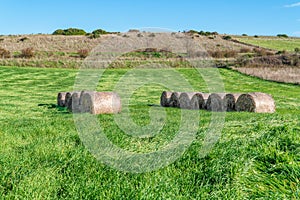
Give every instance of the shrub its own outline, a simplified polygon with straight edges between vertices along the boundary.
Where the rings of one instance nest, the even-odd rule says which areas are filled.
[[[280,51],[276,52],[276,55],[280,55],[285,54],[288,52],[285,50]]]
[[[94,39],[102,37],[99,35],[101,34],[95,34],[89,33],[85,35],[87,36],[87,37],[91,39]]]
[[[56,35],[64,35],[65,33],[65,31],[61,29],[58,29],[56,30],[51,34]]]
[[[300,47],[299,49],[298,47],[293,50],[297,53],[299,53],[300,51]]]
[[[91,39],[95,39],[101,37],[101,35],[108,34],[110,34],[110,32],[108,32],[102,29],[98,29],[96,30],[95,30],[91,33],[85,34]]]
[[[186,33],[194,34],[198,34],[198,31],[194,30],[190,30]]]
[[[288,38],[288,35],[286,34],[278,34],[277,37],[284,38]]]
[[[59,29],[53,32],[53,35],[86,35],[86,33],[83,29],[73,28],[69,28],[67,29],[63,29],[65,30]]]
[[[224,40],[231,40],[232,38],[233,37],[227,35],[222,37]]]
[[[274,53],[261,48],[254,48],[253,50],[255,54],[256,52],[257,56],[261,56],[274,55]]]
[[[242,36],[249,36],[246,34],[242,34]]]
[[[34,57],[35,53],[34,54],[34,49],[31,47],[23,49],[22,50],[20,56],[20,57],[25,58],[30,58]]]
[[[26,37],[22,37],[24,38],[20,38],[19,41],[19,42],[23,42],[29,39]]]
[[[137,33],[141,31],[137,29],[136,29],[131,29],[127,32],[133,33]]]
[[[240,53],[250,53],[251,51],[251,49],[247,48],[241,48],[240,51]]]
[[[237,56],[237,52],[233,50],[226,50],[222,51],[208,51],[209,55],[214,58],[233,58]]]
[[[228,50],[224,52],[224,57],[227,58],[233,58],[237,56],[237,52],[233,50]]]
[[[10,51],[6,50],[7,49],[0,48],[0,58],[10,58],[11,56],[11,55]]]
[[[299,66],[300,64],[300,57],[296,55],[275,55],[271,56],[266,56],[256,57],[252,59],[248,58],[244,56],[237,59],[237,64],[242,67],[244,66],[249,67],[263,67],[261,66],[267,67],[272,67],[291,66]]]
[[[213,32],[205,31],[207,32],[201,31],[197,33],[200,35],[205,36],[218,35],[218,32]]]
[[[92,33],[92,34],[96,34],[100,35],[104,34],[108,34],[110,33],[102,29],[96,29],[98,30],[94,30]]]
[[[259,36],[258,35],[254,35],[254,38],[259,38]]]
[[[89,50],[85,49],[80,49],[82,50],[78,50],[77,54],[78,54],[80,58],[86,58],[88,56],[89,52]]]

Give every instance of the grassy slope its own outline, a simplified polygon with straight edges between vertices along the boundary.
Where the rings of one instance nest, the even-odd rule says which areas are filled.
[[[54,69],[43,69],[0,67],[0,192],[1,196],[10,198],[53,199],[67,198],[72,199],[84,198],[89,199],[194,199],[202,197],[209,199],[246,199],[258,197],[262,197],[266,199],[299,198],[300,192],[299,182],[300,172],[300,139],[299,135],[300,127],[300,111],[299,86],[269,82],[246,76],[224,69],[219,69],[224,79],[226,90],[232,92],[241,92],[260,91],[272,94],[277,104],[277,114],[228,113],[221,139],[210,154],[204,158],[198,158],[198,153],[210,113],[201,111],[201,125],[197,135],[197,139],[185,154],[173,164],[157,171],[141,174],[132,174],[120,172],[99,163],[85,148],[78,137],[71,114],[51,106],[56,103],[56,92],[72,90],[76,70]],[[137,91],[132,102],[133,114],[137,121],[141,118],[147,119],[147,112],[141,112],[149,109],[146,103],[158,104],[162,88],[152,86],[153,90],[146,89]],[[139,144],[143,144],[142,150],[152,149],[151,141],[140,141],[132,139],[120,132],[112,121],[112,115],[108,115],[99,117],[108,130],[106,134],[113,141],[125,148],[134,148]],[[100,89],[107,90],[112,90],[114,80],[126,72],[125,70],[110,70],[105,73]],[[182,74],[186,76],[197,90],[205,90],[201,80],[192,69],[178,69]],[[175,109],[167,109],[171,123],[167,124],[168,128],[165,134],[172,134],[178,125],[177,118],[179,110]],[[168,141],[169,137],[159,136],[154,141],[161,145]],[[144,91],[153,96],[149,99],[142,95]]]
[[[237,38],[239,41],[255,45],[280,51],[286,50],[287,51],[294,51],[295,48],[300,48],[300,39],[298,38],[288,38],[286,39],[274,37],[261,37],[257,38],[251,37],[237,37]]]

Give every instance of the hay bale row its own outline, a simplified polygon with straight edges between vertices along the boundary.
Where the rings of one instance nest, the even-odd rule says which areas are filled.
[[[113,92],[106,92],[84,91],[75,91],[73,92],[62,92],[58,93],[57,100],[57,102],[58,106],[65,107],[71,112],[76,113],[81,113],[102,114],[113,114],[121,112],[122,107],[121,100],[118,94]]]
[[[254,93],[243,94],[225,93],[212,93],[212,94],[197,92],[170,92],[164,91],[161,96],[161,106],[166,107],[175,107],[183,109],[193,109],[191,110],[205,109],[209,111],[220,112],[226,112],[241,111],[261,113],[272,113],[276,110],[274,101],[271,95],[263,93],[258,92]]]

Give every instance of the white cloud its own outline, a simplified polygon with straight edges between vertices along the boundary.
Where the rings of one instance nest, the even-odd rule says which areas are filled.
[[[300,2],[297,3],[286,5],[283,7],[290,8],[295,7],[299,7],[300,6]]]

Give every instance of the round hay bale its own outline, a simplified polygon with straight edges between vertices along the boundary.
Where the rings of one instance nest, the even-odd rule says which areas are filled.
[[[210,93],[202,93],[202,96],[204,101],[203,105],[201,109],[207,109],[207,101],[210,95]]]
[[[224,98],[226,94],[224,93],[212,93],[207,100],[206,107],[207,110],[217,112],[222,112],[226,111],[226,108],[224,104],[223,98]]]
[[[160,103],[162,107],[169,107],[170,105],[170,101],[172,93],[173,92],[164,91],[161,96]]]
[[[84,90],[80,92],[80,95],[79,104],[82,105],[82,99],[83,95],[87,93],[92,94],[96,92],[94,91],[86,91]]]
[[[179,99],[181,92],[173,92],[170,99],[170,104],[169,102],[170,107],[176,107],[180,108]]]
[[[70,103],[73,92],[67,92],[65,98],[65,105],[69,110],[69,107],[71,103],[71,101]]]
[[[271,95],[259,92],[255,92],[255,93],[242,94],[238,99],[236,105],[236,110],[240,112],[243,111],[249,112],[264,113],[274,113],[276,109],[275,101],[274,100]]]
[[[191,105],[192,109],[200,109],[204,108],[205,101],[203,97],[203,93],[195,93],[192,98],[191,101]]]
[[[113,92],[88,92],[83,94],[82,98],[81,96],[82,110],[84,112],[88,112],[92,114],[113,114],[121,112],[122,107],[121,100],[118,94]]]
[[[87,95],[91,95],[93,98],[96,92],[94,91],[81,91],[80,96],[79,103],[81,107],[80,110],[81,108],[81,112],[85,113],[90,112],[90,106],[85,106],[88,105],[84,103],[84,96]]]
[[[70,99],[68,101],[68,107],[67,105],[68,110],[74,113],[82,112],[81,111],[80,102],[80,98],[81,92],[73,92]]]
[[[67,92],[59,92],[57,96],[57,105],[60,107],[65,107],[66,106],[65,101]]]
[[[179,99],[179,107],[182,109],[193,109],[192,107],[191,100],[196,93],[194,92],[184,92],[180,94]]]
[[[236,94],[228,93],[230,94],[226,94],[223,100],[224,100],[224,104],[226,107],[227,109],[225,110],[229,112],[236,111],[236,104],[237,100],[241,94]]]

